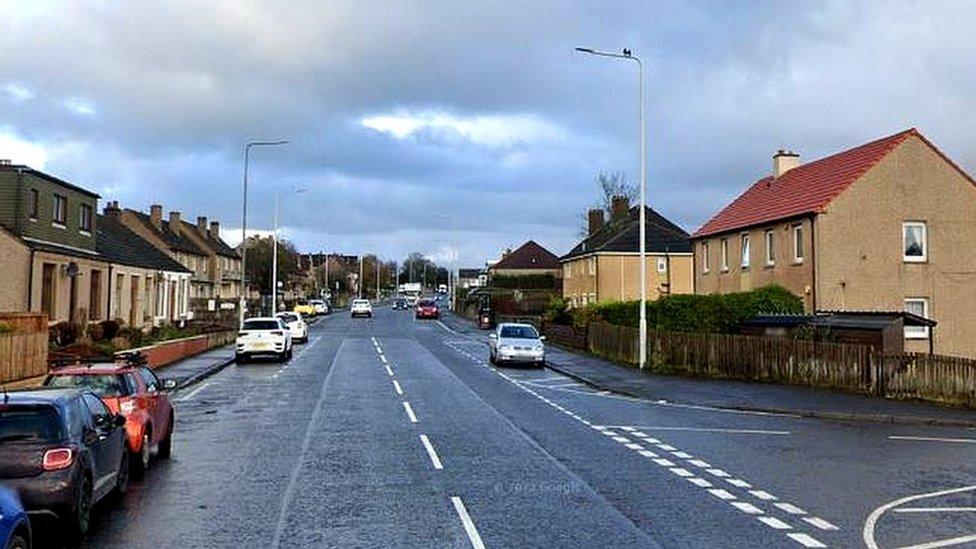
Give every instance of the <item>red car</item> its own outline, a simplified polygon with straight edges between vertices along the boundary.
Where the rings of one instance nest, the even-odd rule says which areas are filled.
[[[88,389],[95,393],[113,413],[125,416],[126,440],[133,474],[140,475],[148,468],[152,449],[156,448],[156,455],[161,458],[169,458],[171,454],[174,423],[174,412],[167,391],[176,388],[175,380],[161,381],[152,370],[143,365],[127,363],[96,363],[92,364],[77,364],[58,368],[50,372],[44,384],[50,387],[74,387]]]
[[[420,319],[424,318],[435,319],[439,319],[439,308],[437,304],[434,300],[427,299],[419,300],[416,306],[415,318]]]

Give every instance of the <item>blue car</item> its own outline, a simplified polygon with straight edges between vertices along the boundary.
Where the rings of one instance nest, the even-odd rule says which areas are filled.
[[[29,549],[31,541],[31,533],[29,520],[17,494],[8,488],[0,486],[0,549]]]

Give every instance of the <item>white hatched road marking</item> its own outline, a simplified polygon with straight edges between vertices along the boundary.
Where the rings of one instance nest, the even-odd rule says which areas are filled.
[[[766,516],[761,517],[757,517],[759,521],[763,522],[766,525],[778,530],[787,530],[792,528],[790,525],[779,519],[774,517]]]
[[[729,504],[744,512],[748,514],[759,515],[765,514],[762,510],[755,506],[749,503],[740,501],[733,501]]]
[[[724,500],[733,500],[737,498],[734,495],[727,491],[723,489],[719,489],[715,488],[716,489],[710,489],[707,491],[714,496]]]
[[[420,439],[425,448],[430,459],[435,469],[440,470],[444,468],[432,444],[429,439],[425,434],[420,434]]]
[[[451,499],[454,507],[461,520],[470,542],[473,548],[478,549],[485,549],[485,545],[482,541],[481,537],[462,501],[458,496],[452,496]]]
[[[418,420],[409,402],[404,401],[402,404],[409,418],[412,423],[418,423]]]
[[[777,507],[786,512],[790,514],[797,515],[805,515],[806,511],[790,503],[784,502],[780,502],[773,504]]]
[[[803,520],[808,523],[822,530],[830,531],[839,530],[839,527],[825,520],[818,517],[804,517]]]
[[[808,548],[822,548],[827,546],[808,534],[800,533],[791,533],[786,535],[795,541]]]
[[[192,398],[208,386],[209,386],[210,382],[206,382],[201,385],[186,395],[176,400],[181,402],[188,400]]]

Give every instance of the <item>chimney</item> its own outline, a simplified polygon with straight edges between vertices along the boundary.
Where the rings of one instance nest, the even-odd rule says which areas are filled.
[[[800,162],[799,155],[793,151],[780,149],[773,157],[773,175],[774,179],[777,179],[788,171],[799,166]]]
[[[169,214],[169,228],[175,235],[180,236],[182,227],[181,218],[181,213],[177,211],[171,211]]]
[[[210,236],[216,239],[220,239],[219,230],[220,225],[218,221],[210,221]]]
[[[150,216],[151,224],[158,230],[162,230],[162,206],[158,204],[155,204],[150,206]]]
[[[599,209],[590,209],[588,212],[588,236],[592,236],[602,228],[604,224],[604,210],[597,208]]]
[[[198,216],[196,225],[198,230],[203,236],[207,237],[207,217],[203,216]]]
[[[624,221],[628,217],[629,209],[629,199],[625,196],[618,196],[620,195],[612,197],[611,202],[611,222],[616,223]]]
[[[114,219],[118,219],[121,214],[121,210],[118,201],[111,201],[104,207],[104,216],[110,218]]]

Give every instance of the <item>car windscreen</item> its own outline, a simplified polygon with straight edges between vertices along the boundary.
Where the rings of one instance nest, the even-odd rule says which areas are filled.
[[[0,443],[24,440],[49,441],[59,440],[62,433],[58,412],[51,406],[42,405],[30,406],[10,405],[6,406],[0,405]]]
[[[281,314],[283,315],[279,315],[279,318],[288,323],[294,322],[298,320],[298,316],[291,314]]]
[[[123,375],[111,374],[99,375],[66,374],[62,375],[54,375],[48,378],[45,385],[50,387],[65,388],[81,388],[90,390],[100,397],[115,397],[132,395],[133,391],[129,384]]]
[[[369,301],[367,300],[354,300],[353,303],[354,306],[362,306],[369,305]]]
[[[422,307],[432,307],[437,306],[435,302],[431,300],[424,300],[419,302],[419,306]]]
[[[277,321],[269,320],[249,320],[244,322],[243,330],[279,330],[282,328]]]
[[[500,336],[503,338],[528,339],[536,339],[539,337],[537,332],[532,326],[502,326]]]

